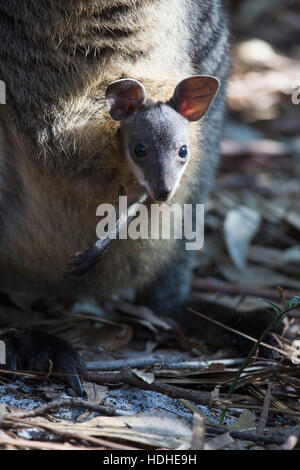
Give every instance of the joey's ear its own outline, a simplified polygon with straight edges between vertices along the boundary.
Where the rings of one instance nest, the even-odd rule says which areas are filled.
[[[121,79],[110,84],[106,90],[106,100],[109,112],[112,118],[117,121],[121,121],[127,118],[135,112],[146,100],[146,92],[144,86],[139,81],[132,79]]]
[[[172,100],[175,106],[175,109],[183,116],[190,121],[197,121],[206,113],[214,99],[218,91],[220,84],[219,80],[212,76],[192,76],[180,82],[176,88]]]

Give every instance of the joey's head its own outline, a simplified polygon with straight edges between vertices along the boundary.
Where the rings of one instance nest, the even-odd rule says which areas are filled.
[[[175,89],[172,97],[165,103],[147,100],[145,88],[139,81],[131,79],[123,79],[111,83],[106,90],[106,97],[109,113],[114,120],[121,121],[120,131],[123,145],[129,165],[140,185],[144,187],[152,199],[158,202],[168,201],[176,191],[189,160],[190,154],[189,129],[189,122],[199,120],[205,114],[217,93],[219,86],[219,82],[216,78],[208,76],[193,76],[180,82]]]

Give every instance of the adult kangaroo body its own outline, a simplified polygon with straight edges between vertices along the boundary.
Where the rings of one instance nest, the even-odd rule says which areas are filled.
[[[66,0],[28,1],[10,0],[0,5],[0,79],[6,83],[6,105],[0,105],[0,219],[1,229],[0,250],[1,288],[37,292],[44,296],[56,296],[62,301],[72,301],[83,295],[94,296],[100,301],[113,295],[126,295],[130,292],[138,300],[160,312],[168,313],[176,310],[188,295],[192,268],[192,256],[180,241],[117,240],[98,266],[79,280],[65,274],[70,255],[89,246],[95,241],[96,209],[101,203],[116,203],[127,168],[118,137],[118,125],[112,122],[106,108],[104,92],[109,82],[125,77],[131,77],[142,82],[153,99],[164,101],[170,99],[176,84],[189,75],[214,75],[221,81],[221,88],[211,108],[200,124],[195,124],[192,131],[193,155],[173,201],[199,203],[206,199],[218,160],[220,135],[223,121],[225,86],[229,66],[226,21],[219,0]],[[27,352],[17,366],[46,368],[55,348],[54,369],[78,371],[77,358],[70,347],[50,336],[38,337],[37,332],[3,332],[9,347],[9,358],[13,364],[20,348]],[[44,350],[40,357],[35,353]]]

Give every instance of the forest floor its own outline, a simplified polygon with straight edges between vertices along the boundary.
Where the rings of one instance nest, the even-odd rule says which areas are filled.
[[[87,398],[79,399],[66,386],[47,377],[26,373],[13,380],[6,374],[0,378],[0,449],[194,449],[300,449],[300,372],[298,355],[300,334],[300,105],[300,16],[296,1],[269,1],[253,2],[245,0],[232,2],[233,68],[228,90],[228,112],[222,149],[222,158],[215,188],[206,207],[205,247],[200,253],[194,276],[191,303],[202,316],[203,331],[211,326],[210,309],[201,305],[220,306],[236,315],[245,316],[268,307],[282,320],[283,334],[274,335],[265,347],[270,351],[269,357],[262,357],[260,344],[249,356],[248,361],[231,345],[214,348],[200,338],[186,334],[179,324],[158,317],[148,309],[123,302],[112,302],[101,307],[87,303],[76,304],[71,312],[48,312],[47,319],[36,310],[32,314],[33,298],[13,293],[2,295],[1,317],[27,315],[30,323],[70,340],[86,359],[89,373],[82,379]],[[227,333],[226,325],[221,325],[217,331],[221,342]],[[196,318],[198,314],[186,309],[183,315]],[[249,348],[257,343],[258,337],[252,337]],[[239,330],[231,334],[239,337]]]

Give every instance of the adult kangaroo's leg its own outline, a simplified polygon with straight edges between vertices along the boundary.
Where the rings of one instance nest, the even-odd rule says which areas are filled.
[[[60,378],[64,380],[80,395],[84,394],[78,375],[84,373],[85,367],[84,362],[70,344],[59,338],[41,331],[33,329],[11,328],[8,320],[1,324],[1,310],[0,312],[0,340],[4,342],[6,354],[6,363],[4,367],[14,370],[29,370],[46,372],[52,368],[53,375],[58,374]],[[7,271],[7,255],[11,247],[9,241],[15,237],[22,238],[23,234],[22,229],[26,224],[26,206],[23,187],[21,162],[26,153],[24,145],[9,123],[5,110],[0,108],[0,233],[0,291],[9,275]]]

